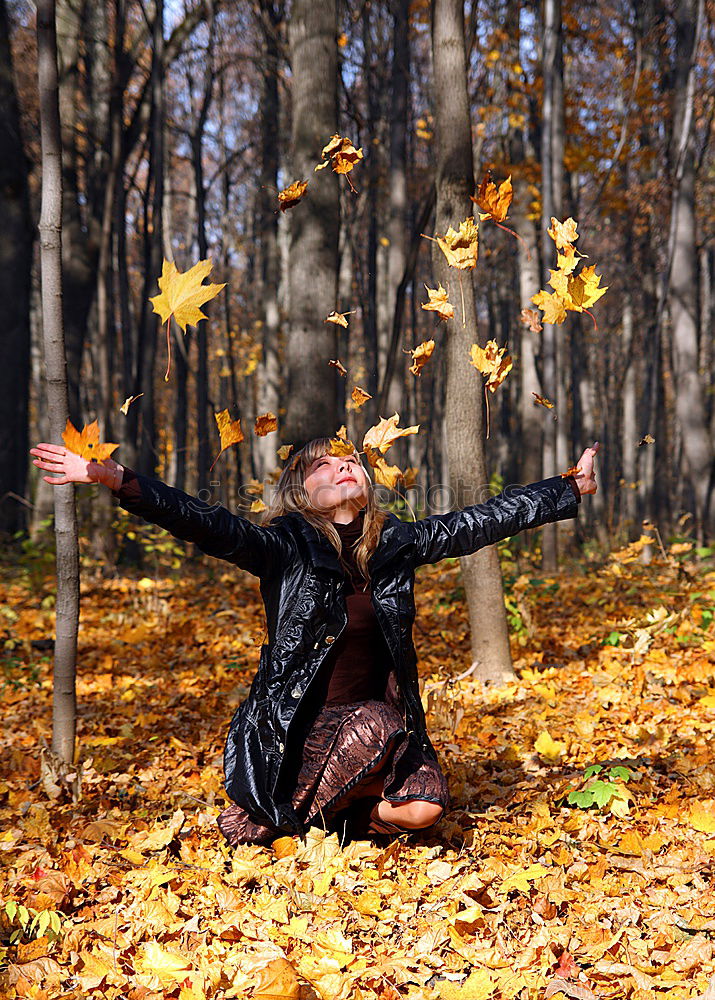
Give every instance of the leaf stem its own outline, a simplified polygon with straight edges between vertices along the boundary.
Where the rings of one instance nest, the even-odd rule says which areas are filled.
[[[168,362],[167,369],[164,376],[164,381],[168,383],[171,367],[171,353],[170,330],[171,314],[167,321],[167,340]]]

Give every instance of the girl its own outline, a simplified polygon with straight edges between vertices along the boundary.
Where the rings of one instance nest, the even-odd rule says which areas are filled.
[[[56,474],[47,483],[105,483],[118,498],[121,506],[218,558],[224,559],[258,576],[266,613],[268,635],[248,697],[237,709],[229,729],[224,756],[225,786],[232,803],[218,818],[219,827],[230,844],[268,843],[284,834],[301,834],[312,824],[343,831],[348,836],[390,834],[429,827],[441,817],[449,804],[446,782],[426,730],[419,690],[412,630],[415,615],[414,572],[419,565],[468,554],[528,528],[576,516],[582,493],[596,493],[593,465],[599,442],[583,451],[577,476],[553,477],[531,485],[511,487],[482,504],[408,523],[377,507],[373,484],[357,453],[334,455],[329,437],[308,441],[284,467],[273,499],[260,525],[125,468],[111,459],[90,463],[61,446],[42,444],[31,450],[36,467]]]

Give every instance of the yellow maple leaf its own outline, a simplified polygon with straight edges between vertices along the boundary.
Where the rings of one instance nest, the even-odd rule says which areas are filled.
[[[359,161],[363,159],[363,148],[355,148],[351,140],[334,133],[328,143],[322,150],[321,155],[324,162],[318,164],[313,170],[318,171],[331,166],[334,172],[345,175],[352,192],[357,193],[348,175]]]
[[[553,870],[537,863],[528,867],[524,870],[513,873],[502,881],[501,886],[501,890],[505,892],[515,889],[527,893],[531,890],[531,883],[553,873]]]
[[[354,385],[351,395],[351,397],[357,408],[361,407],[367,400],[372,398],[372,396],[360,387]]]
[[[499,348],[495,340],[489,340],[483,349],[477,344],[473,344],[470,349],[470,363],[488,378],[484,386],[494,393],[512,369],[512,359],[510,355],[505,355],[506,347]]]
[[[377,484],[383,485],[390,489],[396,489],[399,482],[404,479],[404,475],[399,467],[389,465],[383,456],[375,453],[366,451],[369,460],[374,472],[374,479]]]
[[[282,460],[286,460],[289,456],[293,448],[293,444],[286,444],[277,449],[277,456]]]
[[[564,249],[575,242],[579,237],[577,230],[578,223],[570,217],[563,222],[558,221],[555,217],[551,217],[551,226],[547,232],[556,245],[557,249]]]
[[[690,826],[699,831],[707,833],[715,833],[715,803],[712,801],[700,802],[696,801],[692,805],[689,812],[688,819]]]
[[[297,205],[305,194],[308,185],[308,181],[295,181],[278,193],[279,208],[282,213]]]
[[[255,499],[257,500],[253,501],[249,509],[250,513],[259,513],[265,511],[267,508],[266,504],[260,499]]]
[[[540,290],[537,294],[532,297],[532,301],[540,308],[543,313],[543,323],[550,324],[558,325],[564,322],[566,318],[566,308],[564,300],[557,293],[550,293],[544,290]]]
[[[138,971],[151,975],[157,976],[163,985],[177,985],[183,981],[192,968],[191,960],[176,952],[162,948],[156,941],[150,941],[142,944],[140,953],[135,959],[135,963],[138,967]]]
[[[256,417],[254,423],[254,433],[258,436],[265,436],[269,433],[278,430],[278,423],[276,415],[271,412],[267,412]]]
[[[448,294],[440,283],[438,289],[431,289],[425,285],[429,298],[429,302],[420,304],[422,309],[428,311],[435,311],[444,320],[454,317],[454,307],[448,300]]]
[[[576,268],[580,259],[586,255],[579,254],[571,244],[567,244],[562,248],[563,252],[557,252],[557,268],[567,274],[571,274]]]
[[[543,730],[535,742],[534,747],[538,755],[548,762],[558,762],[563,756],[567,748],[565,743],[553,739],[547,730]]]
[[[139,398],[145,394],[141,393],[134,396],[127,397],[122,405],[121,404],[120,410],[124,415],[128,415],[128,411],[131,404]]]
[[[415,349],[403,349],[405,353],[412,354],[413,362],[409,369],[412,374],[419,376],[422,369],[432,355],[435,347],[435,341],[431,340],[420,343]]]
[[[450,266],[460,270],[472,269],[476,266],[478,258],[478,226],[473,217],[469,217],[461,223],[457,232],[450,226],[444,237],[437,237],[436,241]]]
[[[89,461],[102,462],[110,457],[113,452],[119,445],[115,443],[100,444],[98,421],[96,420],[87,425],[79,432],[68,418],[62,435],[62,439],[69,450],[74,453]]]
[[[348,326],[347,316],[354,314],[355,311],[340,313],[336,311],[333,311],[325,318],[324,322],[329,322],[347,328]]]
[[[239,443],[244,440],[244,435],[241,428],[241,422],[240,418],[234,421],[230,418],[229,409],[224,410],[214,414],[220,435],[221,447],[220,451],[210,468],[211,471],[222,453],[233,444]]]
[[[368,449],[384,453],[398,438],[419,432],[419,424],[406,428],[399,428],[399,415],[396,411],[390,418],[383,418],[366,432],[363,439],[363,447],[369,459]]]
[[[352,442],[347,439],[342,437],[338,431],[338,435],[330,439],[330,454],[337,457],[355,454],[356,449]]]
[[[497,187],[487,174],[482,181],[475,198],[470,196],[471,200],[481,209],[480,218],[483,221],[489,218],[498,223],[504,222],[508,217],[508,210],[511,204],[513,196],[513,190],[511,180],[511,175]]]
[[[566,298],[566,308],[580,312],[585,311],[604,295],[609,286],[600,287],[601,276],[595,273],[596,264],[583,268],[578,275],[570,276],[568,280],[568,294]]]
[[[154,312],[160,315],[162,322],[167,324],[168,367],[163,380],[168,381],[171,363],[170,323],[172,316],[185,334],[187,325],[196,326],[200,320],[207,318],[200,307],[212,299],[225,287],[225,283],[203,285],[203,281],[211,271],[213,264],[210,258],[200,261],[186,272],[179,272],[174,263],[164,259],[161,276],[158,280],[159,294],[150,298]]]

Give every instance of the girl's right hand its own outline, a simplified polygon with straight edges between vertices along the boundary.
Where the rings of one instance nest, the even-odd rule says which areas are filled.
[[[43,476],[44,481],[54,486],[72,483],[103,483],[113,489],[117,478],[121,479],[122,467],[111,459],[104,460],[101,464],[93,461],[88,461],[65,447],[46,443],[41,443],[29,451],[34,456],[33,463],[38,468],[55,473],[53,477]]]

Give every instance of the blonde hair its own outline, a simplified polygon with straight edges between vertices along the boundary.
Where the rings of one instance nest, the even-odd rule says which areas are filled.
[[[331,437],[319,437],[309,441],[294,455],[290,457],[280,475],[275,492],[262,519],[262,524],[266,525],[275,518],[293,512],[301,514],[305,519],[327,538],[336,550],[340,564],[347,572],[348,568],[343,558],[341,538],[332,521],[327,518],[312,505],[304,485],[307,471],[315,460],[331,452]],[[373,484],[357,452],[353,451],[353,455],[361,465],[367,480],[367,502],[364,508],[364,518],[362,534],[352,547],[357,565],[365,579],[369,581],[368,561],[378,545],[383,525],[387,519],[387,513],[378,507]]]

